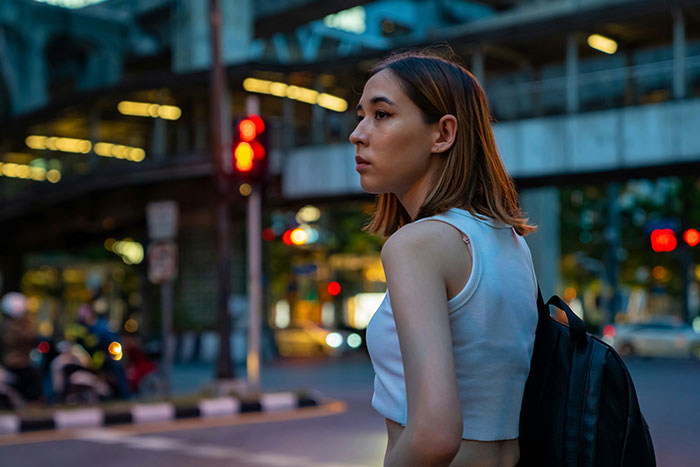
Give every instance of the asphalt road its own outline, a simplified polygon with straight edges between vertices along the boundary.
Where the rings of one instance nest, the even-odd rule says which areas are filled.
[[[176,466],[225,466],[356,467],[381,465],[386,441],[384,422],[370,407],[373,372],[365,357],[340,360],[297,360],[274,363],[263,371],[263,387],[269,390],[313,388],[342,402],[308,412],[261,414],[218,420],[191,420],[155,425],[133,425],[116,428],[86,430],[67,433],[56,432],[16,436],[11,442],[0,440],[0,465],[5,466],[150,466],[155,463]],[[655,444],[659,466],[683,467],[700,465],[700,446],[697,442],[700,430],[700,362],[685,360],[631,359],[627,362],[635,382],[643,412],[649,424]],[[198,377],[207,379],[211,374],[209,368],[180,368],[180,375],[194,385]]]

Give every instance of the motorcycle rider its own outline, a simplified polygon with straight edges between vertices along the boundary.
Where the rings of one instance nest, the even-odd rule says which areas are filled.
[[[9,292],[4,295],[0,304],[2,311],[2,320],[0,324],[0,352],[2,365],[15,376],[17,389],[27,401],[38,401],[42,399],[42,376],[40,370],[33,365],[30,354],[38,342],[38,334],[34,325],[27,313],[27,297],[20,292]]]

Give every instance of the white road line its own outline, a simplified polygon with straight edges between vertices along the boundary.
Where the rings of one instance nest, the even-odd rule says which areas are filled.
[[[172,451],[199,458],[239,460],[249,464],[258,465],[266,467],[369,467],[356,464],[315,462],[307,457],[250,450],[238,447],[229,447],[216,445],[196,444],[184,440],[159,436],[133,436],[121,431],[107,429],[85,430],[78,433],[75,438],[84,441],[108,444],[122,444],[129,448],[156,451]]]

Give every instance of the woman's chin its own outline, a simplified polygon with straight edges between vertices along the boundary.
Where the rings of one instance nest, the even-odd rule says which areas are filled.
[[[381,189],[381,188],[362,180],[360,182],[361,188],[365,193],[378,195],[379,194],[385,193],[386,191]]]

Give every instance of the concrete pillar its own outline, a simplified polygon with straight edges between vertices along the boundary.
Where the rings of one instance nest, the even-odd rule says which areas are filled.
[[[680,6],[672,9],[673,21],[673,95],[674,99],[684,99],[686,95],[685,62],[685,24],[683,14]]]
[[[173,37],[173,68],[178,72],[206,68],[211,62],[211,54],[209,44],[209,10],[207,1],[199,0],[176,0],[174,7],[174,18],[172,31]]]
[[[550,296],[556,294],[561,295],[559,282],[560,236],[560,210],[559,189],[552,187],[529,189],[521,191],[521,204],[524,215],[529,219],[529,223],[537,225],[538,231],[525,237],[530,248],[537,277],[545,300]]]
[[[577,113],[579,109],[578,74],[578,41],[576,32],[572,32],[567,35],[566,44],[566,109],[567,113]]]
[[[226,64],[244,62],[248,60],[249,52],[253,37],[254,29],[253,0],[219,0],[222,14],[222,61]]]
[[[173,70],[180,72],[203,69],[209,67],[211,60],[209,2],[204,0],[176,0],[174,13],[173,42]],[[247,60],[253,36],[253,7],[252,0],[220,0],[221,21],[221,48],[222,60],[224,64],[238,63]]]

